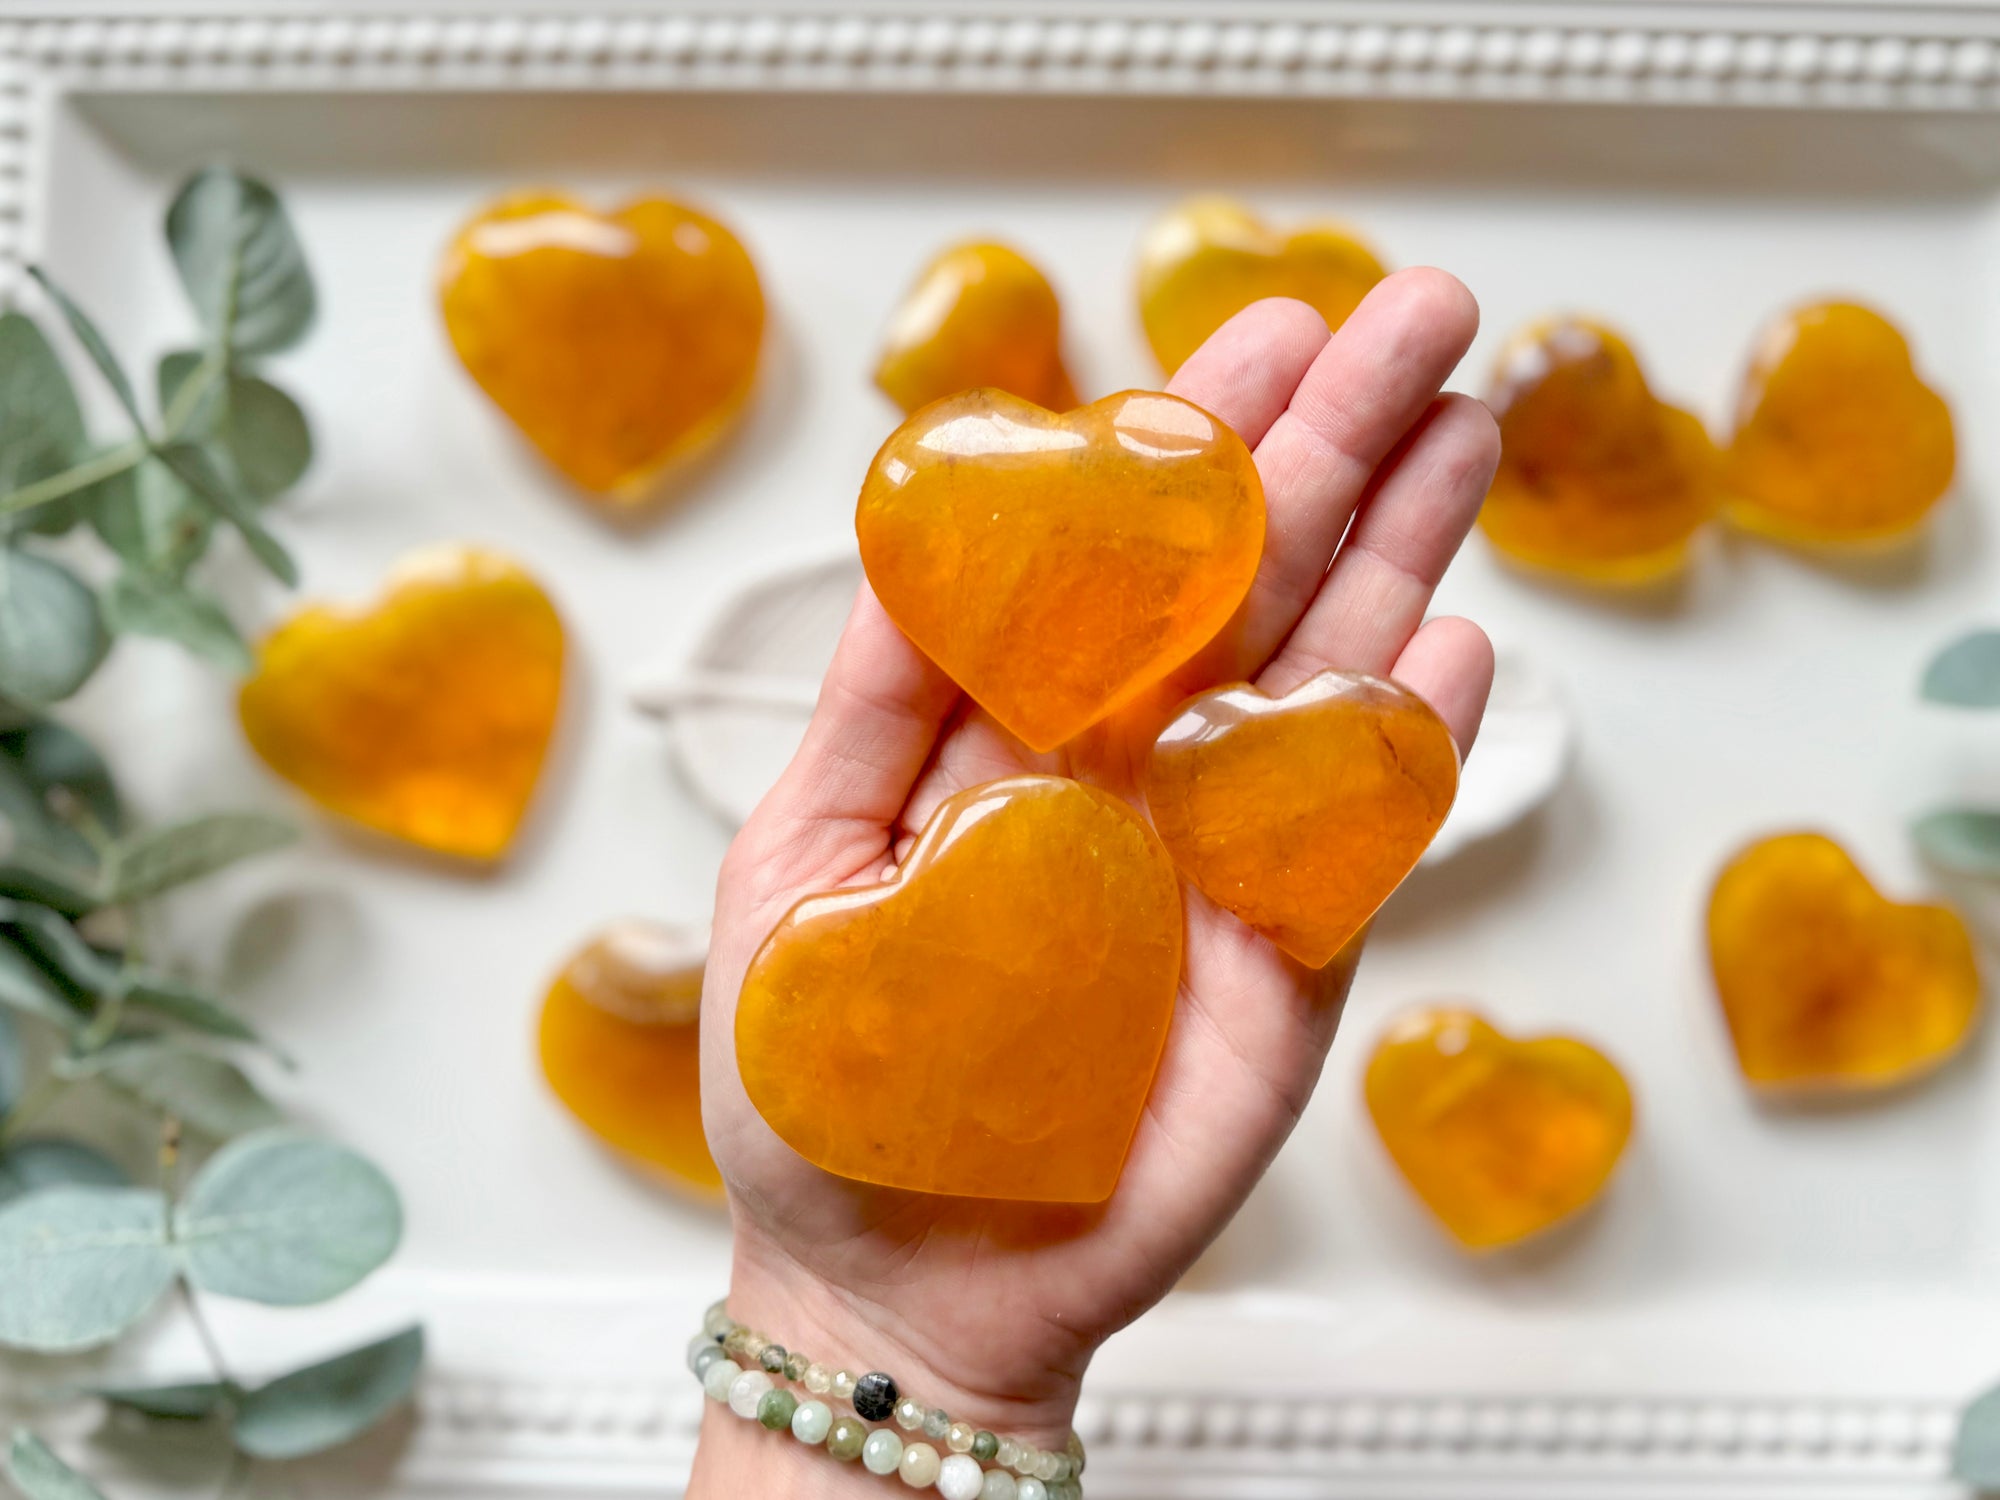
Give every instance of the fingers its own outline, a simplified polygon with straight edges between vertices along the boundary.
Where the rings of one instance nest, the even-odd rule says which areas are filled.
[[[1424,623],[1389,669],[1391,677],[1426,700],[1446,722],[1458,746],[1462,758],[1471,751],[1494,677],[1494,650],[1481,627],[1460,617],[1441,617]]]
[[[1376,286],[1319,353],[1256,448],[1270,516],[1263,562],[1245,607],[1235,675],[1247,675],[1267,660],[1311,603],[1375,471],[1425,412],[1466,350],[1477,328],[1478,306],[1461,282],[1439,270],[1419,268],[1394,273]]]
[[[1499,459],[1499,432],[1487,409],[1470,397],[1450,394],[1431,403],[1365,498],[1331,568],[1295,629],[1259,680],[1266,691],[1281,695],[1329,666],[1383,674],[1391,669],[1421,622],[1438,583],[1475,520]]]
[[[1168,385],[1169,392],[1197,404],[1222,419],[1253,450],[1284,411],[1296,387],[1330,339],[1325,321],[1307,304],[1289,299],[1269,299],[1255,303],[1234,316],[1185,361]]]

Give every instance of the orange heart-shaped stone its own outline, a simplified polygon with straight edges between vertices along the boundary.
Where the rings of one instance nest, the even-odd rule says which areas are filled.
[[[1616,1064],[1580,1040],[1561,1035],[1513,1041],[1469,1009],[1423,1009],[1399,1019],[1379,1041],[1367,1065],[1364,1087],[1367,1106],[1386,1150],[1414,1191],[1449,1232],[1467,1249],[1484,1250],[1510,1245],[1544,1230],[1594,1200],[1611,1176],[1630,1135],[1634,1108],[1630,1090]]]
[[[1480,515],[1480,526],[1496,549],[1526,565],[1601,583],[1626,584],[1654,580],[1683,566],[1691,537],[1711,518],[1719,502],[1720,458],[1699,418],[1657,399],[1627,342],[1605,326],[1579,319],[1560,319],[1532,326],[1514,337],[1502,353],[1487,403],[1499,423],[1502,459]]]
[[[545,994],[538,1029],[538,1054],[547,1084],[578,1121],[609,1146],[680,1185],[713,1195],[722,1182],[705,1140],[701,1111],[698,1025],[708,934],[635,919],[608,924],[570,957]]]
[[[601,214],[555,193],[529,193],[506,198],[463,226],[446,253],[441,275],[441,306],[448,334],[468,372],[549,462],[584,489],[620,505],[640,501],[663,472],[701,451],[725,431],[747,402],[758,366],[766,308],[756,269],[740,241],[725,225],[687,205],[655,196]]]
[[[1955,471],[1955,438],[1950,406],[1917,374],[1908,342],[1894,325],[1873,310],[1847,302],[1823,302],[1795,309],[1773,322],[1760,337],[1739,393],[1736,431],[1728,452],[1729,519],[1739,526],[1786,541],[1814,543],[1867,542],[1915,530],[1949,488]]]
[[[1062,357],[1060,305],[1053,287],[1038,267],[1010,246],[980,241],[950,247],[929,264],[895,311],[875,373],[875,383],[908,414],[931,402],[972,388],[993,388],[1056,411],[1074,408],[1077,396]]]
[[[809,1161],[844,1178],[931,1193],[1011,1200],[1098,1202],[1113,1192],[1167,1035],[1180,969],[1183,913],[1172,865],[1149,828],[1129,807],[1102,791],[1057,777],[1020,776],[969,789],[941,804],[895,877],[877,885],[829,891],[798,902],[767,939],[746,973],[736,1023],[737,1056],[746,1093],[777,1134]]]
[[[329,810],[406,842],[448,854],[484,861],[504,853],[535,786],[561,698],[564,628],[548,598],[524,569],[497,553],[467,546],[444,546],[408,557],[393,570],[381,600],[365,612],[310,605],[275,630],[261,645],[256,670],[239,689],[239,716],[250,745],[271,768]]]
[[[1253,302],[1270,297],[1294,298],[1313,306],[1331,328],[1338,328],[1386,271],[1371,250],[1342,225],[1311,223],[1283,234],[1274,231],[1239,201],[1207,196],[1181,204],[1151,225],[1142,244],[1138,274],[1141,323],[1160,365],[1170,374],[1223,323]]]
[[[1980,1010],[1980,983],[1972,942],[1960,917],[1944,906],[1892,903],[1880,895],[1839,843],[1813,832],[1765,837],[1728,862],[1711,892],[1707,923],[1712,972],[1741,1070],[1750,1084],[1765,1088],[1796,1090],[1875,1088],[1894,1084],[1933,1068],[1966,1038]]]
[[[878,452],[862,487],[855,521],[861,555],[874,594],[905,634],[1010,731],[1038,752],[1055,748],[1168,674],[1216,636],[1247,594],[1261,555],[1266,515],[1261,484],[1248,448],[1225,424],[1197,406],[1164,393],[1123,392],[1061,416],[998,391],[971,391],[931,404],[898,428]]]
[[[1155,827],[1177,865],[1205,894],[1296,958],[1314,968],[1325,966],[1361,929],[1417,862],[1446,818],[1456,792],[1460,759],[1450,730],[1426,701],[1391,681],[1361,674],[1328,671],[1277,699],[1243,683],[1213,690],[1188,701],[1157,739],[1147,767],[1146,795]]]

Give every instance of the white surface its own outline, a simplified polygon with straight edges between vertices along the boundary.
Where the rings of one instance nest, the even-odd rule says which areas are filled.
[[[2000,120],[1414,105],[807,97],[378,97],[365,107],[231,94],[59,100],[28,240],[133,352],[187,335],[155,226],[169,186],[187,166],[226,152],[284,185],[322,281],[324,324],[281,374],[313,414],[323,458],[279,522],[317,594],[362,597],[401,552],[443,536],[502,544],[541,573],[573,630],[575,679],[552,769],[513,861],[493,876],[457,875],[319,827],[307,847],[208,890],[177,930],[309,1064],[297,1096],[392,1170],[411,1207],[402,1271],[374,1294],[439,1308],[438,1382],[512,1381],[513,1482],[582,1488],[618,1481],[612,1421],[538,1468],[532,1433],[572,1432],[567,1380],[677,1360],[680,1328],[724,1275],[725,1227],[650,1190],[595,1151],[538,1085],[528,1041],[540,985],[572,942],[612,914],[702,919],[724,835],[667,773],[657,733],[627,712],[619,689],[642,664],[691,649],[697,627],[745,576],[842,545],[858,476],[893,416],[864,379],[878,325],[914,268],[943,240],[997,227],[1039,256],[1065,295],[1075,367],[1092,391],[1153,380],[1130,313],[1130,252],[1146,217],[1187,190],[1236,187],[1278,218],[1329,208],[1363,226],[1391,262],[1446,264],[1472,285],[1488,317],[1468,383],[1512,324],[1562,307],[1607,313],[1632,334],[1662,389],[1718,413],[1758,322],[1802,294],[1855,289],[1897,315],[1962,417],[1962,490],[1913,562],[1843,569],[1717,536],[1682,590],[1617,604],[1524,584],[1472,543],[1439,602],[1481,620],[1559,675],[1580,721],[1577,770],[1541,817],[1411,881],[1382,917],[1322,1090],[1270,1177],[1192,1277],[1196,1290],[1112,1344],[1093,1383],[1143,1458],[1184,1408],[1136,1397],[1195,1387],[1254,1346],[1280,1393],[1320,1392],[1349,1442],[1245,1411],[1234,1442],[1295,1475],[1289,1492],[1441,1493],[1454,1451],[1474,1456],[1453,1492],[1554,1493],[1557,1477],[1655,1494],[1718,1472],[1758,1489],[1765,1455],[1896,1494],[1930,1493],[1942,1410],[1999,1368],[2000,1105],[1984,1040],[1921,1090],[1840,1113],[1758,1107],[1738,1083],[1705,976],[1698,916],[1711,872],[1748,835],[1802,823],[1833,829],[1892,891],[1923,883],[1900,830],[1907,815],[1953,789],[1999,791],[1962,724],[1912,707],[1914,677],[1935,645],[1996,611],[1995,351],[2000,351]],[[547,178],[593,192],[678,187],[736,224],[763,266],[775,314],[768,375],[748,431],[660,524],[632,535],[603,526],[537,467],[453,364],[430,306],[430,266],[454,223],[493,191]],[[1359,1116],[1355,1077],[1369,1041],[1397,1007],[1470,997],[1511,1028],[1575,1028],[1623,1062],[1639,1094],[1640,1133],[1607,1201],[1573,1229],[1525,1253],[1468,1263],[1445,1246],[1395,1181]],[[224,684],[165,650],[128,643],[80,708],[146,806],[289,800],[241,746]],[[1637,1399],[1676,1399],[1629,1463],[1604,1446],[1623,1418],[1568,1398]],[[426,1481],[473,1488],[486,1472],[444,1423],[425,1426]],[[1874,1469],[1838,1443],[1845,1401],[1890,1427]],[[1124,1492],[1192,1493],[1218,1470],[1131,1467]],[[625,1341],[532,1331],[582,1305]],[[260,619],[286,607],[265,583],[235,588]],[[1480,1402],[1513,1403],[1487,1458]],[[643,1483],[662,1483],[680,1453],[662,1438]]]

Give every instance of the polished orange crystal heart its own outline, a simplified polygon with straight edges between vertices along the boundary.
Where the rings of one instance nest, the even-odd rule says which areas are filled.
[[[1789,542],[1824,543],[1876,541],[1910,532],[1919,526],[1952,483],[1956,449],[1951,409],[1915,371],[1909,344],[1896,326],[1871,309],[1847,302],[1823,302],[1795,309],[1774,322],[1761,335],[1738,398],[1736,431],[1728,453],[1729,519],[1739,526]]]
[[[1527,565],[1600,583],[1641,583],[1672,573],[1684,563],[1690,539],[1712,516],[1719,502],[1720,458],[1699,418],[1657,399],[1628,344],[1606,327],[1575,318],[1534,325],[1513,338],[1501,355],[1488,405],[1499,422],[1503,456],[1480,515],[1480,527],[1499,551]]]
[[[1573,1214],[1599,1196],[1629,1140],[1633,1116],[1632,1094],[1617,1066],[1586,1043],[1563,1035],[1513,1041],[1469,1009],[1437,1008],[1417,1011],[1396,1021],[1378,1043],[1367,1065],[1364,1088],[1368,1108],[1388,1153],[1414,1191],[1455,1239],[1470,1250],[1486,1250],[1514,1244]]]
[[[1075,392],[1061,353],[1061,310],[1055,291],[1042,271],[1024,256],[1006,245],[976,240],[947,249],[927,266],[894,314],[874,376],[876,384],[908,414],[940,398],[981,387],[997,389],[1052,410],[1067,410],[1077,405]]]
[[[680,1185],[713,1195],[722,1183],[704,1136],[700,1098],[698,1025],[708,934],[631,918],[608,925],[571,956],[545,994],[538,1029],[539,1057],[547,1084],[578,1121],[610,1147]]]
[[[1292,297],[1313,306],[1331,328],[1338,328],[1386,271],[1371,250],[1342,225],[1312,223],[1283,234],[1273,231],[1244,205],[1228,198],[1208,197],[1187,201],[1153,223],[1142,242],[1139,271],[1140,316],[1146,335],[1162,368],[1170,374],[1221,325],[1252,302],[1271,297]]]
[[[250,745],[271,768],[329,810],[404,841],[447,854],[485,861],[504,853],[535,786],[560,701],[564,646],[563,626],[548,598],[524,569],[497,553],[466,546],[445,546],[408,557],[392,571],[380,602],[364,612],[309,605],[278,628],[261,644],[256,669],[239,690],[239,715]]]
[[[766,308],[756,269],[740,241],[724,224],[685,204],[655,196],[601,214],[555,193],[509,196],[463,226],[446,253],[441,275],[441,311],[451,340],[468,372],[552,464],[584,489],[620,506],[640,501],[663,472],[706,448],[730,426],[750,395],[758,365]]]
[[[1936,1067],[1963,1042],[1980,1011],[1980,982],[1972,943],[1962,920],[1944,905],[1896,904],[1883,898],[1840,845],[1821,834],[1793,833],[1764,838],[1732,858],[1717,880],[1708,907],[1708,938],[1716,987],[1744,1077],[1758,1087],[1791,1090],[1862,1089],[1892,1085]]]
[[[1020,776],[972,788],[948,799],[927,823],[900,871],[884,883],[811,895],[787,913],[750,964],[735,1021],[737,1056],[746,1093],[777,1134],[809,1161],[844,1178],[937,1194],[1051,1202],[1100,1202],[1113,1192],[1166,1038],[1181,966],[1182,910],[1173,867],[1151,831],[1131,809],[1105,792],[1057,777]]]
[[[1322,968],[1354,937],[1415,865],[1441,826],[1456,794],[1460,760],[1450,730],[1425,701],[1391,680],[1330,670],[1277,699],[1243,684],[1214,689],[1187,702],[1157,739],[1147,769],[1146,796],[1155,827],[1177,865],[1205,894],[1303,963]]]
[[[1185,662],[1221,630],[1248,592],[1261,555],[1266,516],[1261,484],[1249,450],[1223,422],[1191,403],[1158,393],[1123,392],[1061,416],[998,391],[971,391],[934,403],[904,423],[879,450],[862,487],[855,521],[861,555],[873,592],[907,636],[1010,731],[1038,752],[1062,744]]]

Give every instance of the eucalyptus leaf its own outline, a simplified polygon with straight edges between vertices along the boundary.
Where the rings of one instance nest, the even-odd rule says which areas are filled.
[[[17,848],[14,859],[0,861],[0,896],[41,905],[70,918],[82,917],[100,905],[93,889],[93,877],[85,872],[69,869],[56,860],[32,849]]]
[[[1990,630],[1970,633],[1943,649],[1927,666],[1920,688],[1924,697],[1932,701],[1953,706],[1987,709],[2000,708],[2000,631]]]
[[[410,1396],[423,1360],[424,1336],[421,1327],[413,1327],[278,1378],[245,1396],[238,1407],[233,1440],[240,1451],[257,1458],[290,1459],[321,1452],[358,1437]]]
[[[132,1326],[154,1306],[173,1280],[176,1267],[166,1239],[166,1204],[160,1192],[148,1189],[58,1185],[33,1192],[0,1207],[0,1344],[44,1352],[70,1352],[103,1344]]]
[[[135,427],[143,434],[145,426],[132,385],[121,364],[92,320],[37,266],[29,266],[29,272],[54,304],[88,356],[104,378]]]
[[[108,765],[86,740],[53,720],[34,716],[0,731],[0,814],[12,827],[17,841],[82,861],[92,858],[91,846],[51,807],[53,797],[67,798],[107,833],[116,835],[123,826],[123,809]]]
[[[18,1026],[7,1010],[0,1010],[0,1121],[12,1110],[25,1084],[26,1072],[26,1057]]]
[[[1962,1415],[1954,1441],[1951,1462],[1951,1475],[1974,1490],[1985,1491],[2000,1488],[2000,1386],[1985,1392],[1972,1401]]]
[[[349,1289],[386,1260],[400,1239],[403,1215],[395,1190],[378,1168],[352,1151],[331,1142],[287,1132],[269,1132],[232,1142],[203,1165],[176,1212],[175,1229],[190,1280],[203,1290],[273,1305],[320,1303]]]
[[[114,846],[105,859],[106,902],[116,904],[145,899],[203,877],[239,861],[281,848],[296,839],[296,828],[286,820],[261,812],[225,812],[204,815],[146,830]]]
[[[39,965],[11,941],[0,940],[0,1006],[48,1021],[69,1032],[77,1030],[86,1018],[85,1014]]]
[[[1927,814],[1913,823],[1911,833],[1924,857],[1943,869],[1976,876],[2000,877],[2000,810],[1968,809],[1944,809]]]
[[[312,461],[312,436],[305,414],[289,394],[261,377],[233,370],[220,377],[204,376],[209,382],[173,434],[218,445],[247,492],[258,501],[270,500],[297,482]],[[162,410],[179,410],[188,381],[203,370],[205,356],[191,350],[163,355],[157,371]]]
[[[192,435],[206,438],[215,431],[223,403],[224,385],[219,373],[203,373],[202,384],[191,398],[188,394],[188,381],[204,368],[207,358],[202,352],[182,350],[165,353],[156,364],[156,387],[158,406],[163,414],[176,413],[177,419],[165,436],[170,440]]]
[[[88,442],[82,413],[64,368],[37,324],[21,313],[0,313],[0,496],[64,471],[87,454]],[[35,531],[53,533],[68,529],[79,517],[79,497],[71,496],[27,512],[24,524]]]
[[[282,1122],[282,1115],[233,1062],[162,1037],[118,1049],[98,1070],[103,1079],[140,1102],[180,1120],[187,1129],[211,1139],[224,1140],[273,1128]]]
[[[130,568],[179,579],[206,550],[214,530],[214,508],[186,486],[168,465],[151,457],[125,476],[126,483],[119,487],[101,486],[93,491],[88,515],[99,536]]]
[[[255,556],[272,574],[288,585],[296,585],[299,577],[294,561],[258,518],[254,499],[243,490],[240,481],[223,467],[205,446],[186,442],[169,444],[156,450],[157,457],[200,498],[241,533]]]
[[[310,327],[315,311],[314,289],[302,250],[279,198],[262,182],[224,167],[211,167],[190,178],[167,211],[166,234],[183,284],[204,326],[230,346],[243,352],[270,354],[294,345]]]
[[[116,1187],[128,1184],[128,1177],[116,1163],[97,1149],[76,1141],[52,1137],[28,1137],[0,1147],[0,1205],[39,1189],[63,1185]]]
[[[246,673],[254,664],[253,654],[218,601],[183,582],[161,574],[126,571],[117,576],[105,592],[102,601],[105,621],[113,631],[163,638],[175,642],[197,656],[235,673]]]
[[[248,1042],[261,1042],[260,1034],[245,1020],[215,998],[182,981],[159,976],[138,975],[133,977],[126,992],[127,1007],[172,1020],[192,1029],[215,1037]]]
[[[54,561],[10,546],[0,548],[0,694],[22,704],[41,706],[66,698],[81,687],[105,656],[110,643],[93,591],[70,571]]]
[[[90,1392],[113,1406],[138,1413],[151,1419],[177,1421],[199,1421],[214,1415],[232,1394],[232,1388],[221,1380],[137,1387],[93,1387]]]
[[[25,902],[0,898],[0,937],[29,959],[73,1000],[90,1000],[122,989],[124,980],[117,964],[89,945],[69,922],[54,911]]]
[[[33,1433],[21,1428],[14,1433],[6,1463],[7,1474],[26,1500],[106,1500],[99,1489],[83,1476],[62,1461]]]

